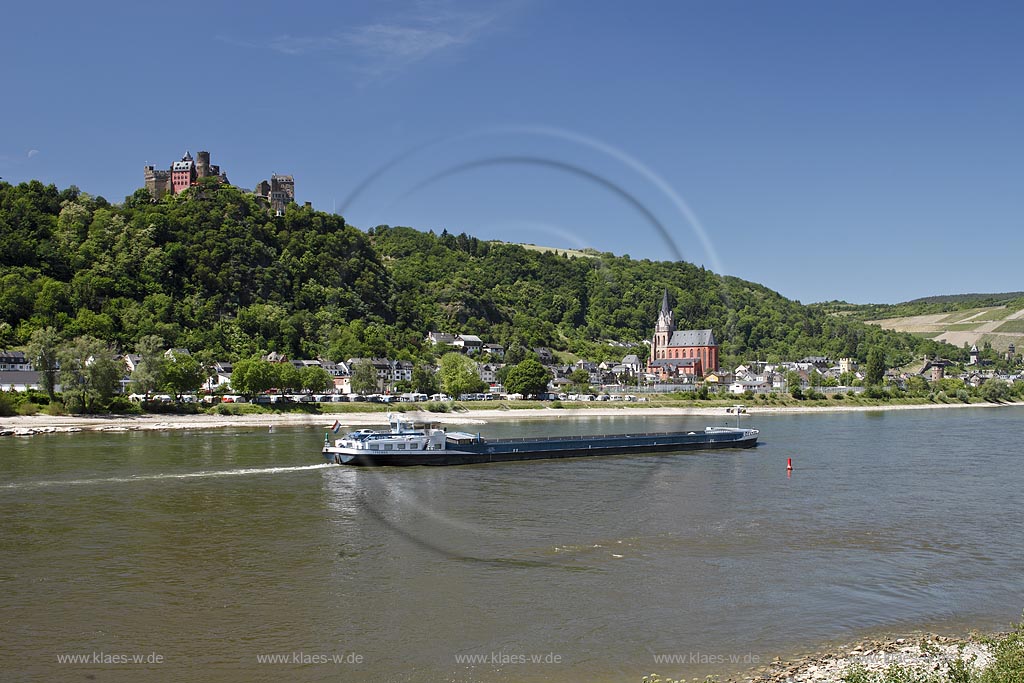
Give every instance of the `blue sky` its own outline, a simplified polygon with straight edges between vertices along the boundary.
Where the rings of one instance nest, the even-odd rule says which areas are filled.
[[[120,201],[141,185],[144,162],[166,168],[186,150],[208,149],[235,184],[250,188],[273,172],[295,175],[297,197],[363,228],[383,223],[555,246],[584,247],[654,259],[678,257],[763,284],[801,301],[895,302],[932,294],[1023,290],[1019,266],[1024,238],[1024,5],[1010,2],[669,2],[627,3],[567,1],[438,2],[17,3],[5,9],[0,31],[4,101],[0,113],[0,176],[11,183],[36,178]]]

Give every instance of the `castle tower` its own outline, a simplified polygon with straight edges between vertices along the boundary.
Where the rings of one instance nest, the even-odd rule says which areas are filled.
[[[651,345],[651,353],[650,360],[651,362],[664,357],[665,351],[674,330],[674,317],[669,305],[667,289],[663,293],[663,299]]]
[[[144,166],[144,180],[146,188],[154,199],[158,199],[162,196],[170,191],[170,185],[171,175],[169,171],[157,170],[151,165]]]
[[[197,155],[197,178],[203,178],[211,175],[210,154],[208,151],[200,151]]]

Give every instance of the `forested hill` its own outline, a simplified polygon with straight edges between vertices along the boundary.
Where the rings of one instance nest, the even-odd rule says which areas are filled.
[[[183,346],[229,360],[274,350],[296,357],[386,356],[409,359],[430,357],[422,339],[429,330],[474,334],[512,348],[546,346],[598,359],[622,358],[623,348],[606,345],[608,339],[634,343],[650,337],[664,288],[669,290],[679,328],[713,328],[726,364],[755,358],[775,360],[817,355],[865,359],[870,346],[882,346],[893,366],[927,352],[955,356],[958,350],[909,335],[889,332],[791,301],[760,285],[715,274],[690,264],[641,260],[605,254],[574,258],[476,238],[380,226],[365,233],[345,223],[341,217],[294,205],[276,217],[252,195],[210,182],[154,204],[142,189],[118,205],[78,192],[32,182],[16,186],[0,182],[0,347],[23,345],[35,328],[52,325],[67,337],[88,334],[117,344],[128,352],[142,335],[158,334],[168,346]]]

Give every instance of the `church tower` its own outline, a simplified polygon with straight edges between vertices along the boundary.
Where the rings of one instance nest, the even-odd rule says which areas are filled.
[[[666,288],[663,295],[663,299],[651,345],[651,353],[650,360],[651,362],[664,357],[666,348],[674,331],[674,319],[673,314],[669,306],[668,296]]]

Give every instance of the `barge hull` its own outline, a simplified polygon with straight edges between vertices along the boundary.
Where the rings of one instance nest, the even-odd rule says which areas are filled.
[[[633,454],[642,454],[730,448],[751,448],[757,445],[757,433],[746,437],[709,439],[702,434],[699,439],[674,439],[670,436],[645,443],[638,443],[624,439],[583,439],[561,443],[520,441],[514,442],[490,442],[452,446],[440,451],[400,452],[360,452],[343,463],[328,448],[323,451],[325,461],[358,466],[443,466],[479,464],[501,462]]]

